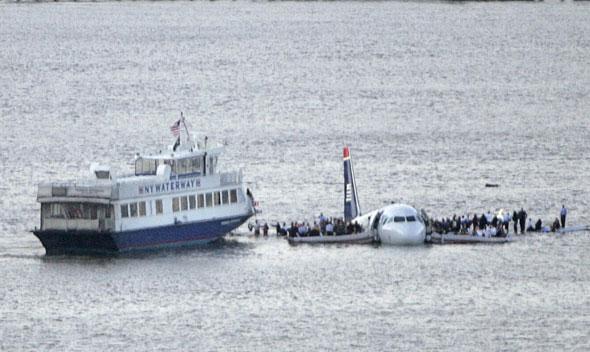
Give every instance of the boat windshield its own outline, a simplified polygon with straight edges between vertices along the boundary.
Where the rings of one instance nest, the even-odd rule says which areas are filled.
[[[186,175],[197,176],[202,174],[203,168],[202,157],[190,157],[192,158],[174,159],[150,159],[138,158],[135,162],[135,176],[148,175],[156,175],[158,165],[169,165],[171,169],[171,173],[179,176]]]

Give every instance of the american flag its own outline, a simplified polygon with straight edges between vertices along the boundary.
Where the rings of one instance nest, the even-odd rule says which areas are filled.
[[[178,138],[180,135],[180,127],[181,121],[179,118],[174,124],[170,126],[170,131],[172,132],[173,136]]]

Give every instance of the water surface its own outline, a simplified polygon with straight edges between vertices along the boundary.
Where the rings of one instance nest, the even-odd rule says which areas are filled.
[[[586,350],[590,349],[589,234],[527,236],[510,245],[401,248],[362,246],[291,247],[279,239],[228,238],[220,244],[192,251],[158,253],[127,258],[45,258],[42,246],[28,230],[38,225],[37,182],[84,177],[91,161],[99,161],[125,173],[135,152],[149,152],[171,143],[168,127],[183,110],[199,135],[228,143],[222,168],[242,168],[264,211],[262,219],[310,220],[321,212],[336,215],[342,213],[341,147],[351,145],[362,209],[367,211],[393,201],[409,202],[438,216],[500,208],[525,208],[534,219],[553,220],[564,202],[570,209],[570,223],[590,224],[589,203],[590,20],[588,3],[555,3],[280,3],[120,2],[114,3],[0,4],[0,277],[0,350],[141,350],[170,348],[180,350],[532,350]],[[484,188],[486,182],[499,183],[499,188]]]

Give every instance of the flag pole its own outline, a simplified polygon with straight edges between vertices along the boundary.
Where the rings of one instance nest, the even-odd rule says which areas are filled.
[[[188,128],[185,122],[185,120],[182,110],[181,113],[181,121],[185,129],[185,131],[187,135],[187,142],[190,142],[191,146],[194,147],[194,144],[188,130]]]

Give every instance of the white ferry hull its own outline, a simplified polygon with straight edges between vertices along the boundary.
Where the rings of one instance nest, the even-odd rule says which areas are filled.
[[[190,247],[206,244],[217,240],[244,223],[252,214],[247,215],[211,220],[135,230],[118,232],[78,231],[50,230],[34,231],[35,235],[39,238],[46,250],[46,255],[76,255],[113,254],[140,251],[146,251],[169,248]]]

